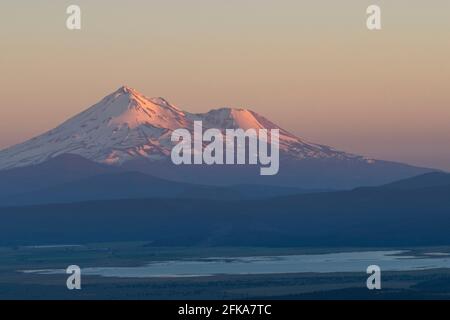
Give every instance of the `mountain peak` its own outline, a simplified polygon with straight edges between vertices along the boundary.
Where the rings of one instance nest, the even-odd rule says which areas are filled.
[[[214,109],[204,114],[204,118],[213,126],[224,128],[239,128],[247,130],[248,129],[281,129],[276,125],[266,119],[257,113],[249,109],[242,108],[238,108],[222,107],[224,108]]]
[[[131,87],[124,85],[120,87],[117,90],[106,96],[104,98],[102,101],[106,101],[106,102],[114,100],[121,97],[126,97],[130,99],[141,100],[151,100],[137,90]]]
[[[121,86],[117,91],[116,89],[116,92],[121,93],[137,93],[137,90],[126,85]]]
[[[147,97],[135,89],[130,87],[126,85],[123,85],[113,93],[105,97],[104,100],[110,101],[116,99],[120,97],[125,96],[129,97],[130,101],[135,101],[135,105],[143,105],[151,103],[152,104],[160,107],[167,108],[174,110],[181,113],[181,110],[171,104],[165,99],[161,97],[157,97],[151,98]]]

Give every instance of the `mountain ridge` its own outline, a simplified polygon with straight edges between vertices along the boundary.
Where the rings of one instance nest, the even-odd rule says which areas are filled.
[[[385,188],[308,194],[253,201],[228,201],[197,199],[184,199],[180,201],[159,198],[98,201],[18,207],[1,207],[0,242],[5,245],[24,245],[124,241],[147,241],[154,246],[276,246],[318,247],[367,246],[382,247],[447,245],[450,240],[449,230],[450,186],[399,190]]]

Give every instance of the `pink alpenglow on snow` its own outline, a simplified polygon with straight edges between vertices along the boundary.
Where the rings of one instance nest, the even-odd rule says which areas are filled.
[[[195,121],[201,121],[205,130],[214,128],[226,135],[226,129],[258,130],[278,130],[279,134],[278,142],[280,154],[293,159],[324,159],[355,160],[372,164],[374,160],[336,150],[330,147],[306,141],[281,128],[254,111],[238,108],[226,108],[214,109],[205,113],[192,113],[179,109],[162,98],[150,98],[127,86],[123,86],[86,110],[71,118],[52,130],[25,142],[0,151],[0,170],[37,164],[62,154],[76,154],[96,162],[115,165],[120,165],[128,161],[142,158],[152,161],[170,159],[172,149],[176,143],[171,138],[174,130],[185,129],[193,134]]]

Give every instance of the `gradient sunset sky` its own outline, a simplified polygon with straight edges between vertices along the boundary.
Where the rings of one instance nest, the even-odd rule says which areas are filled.
[[[450,170],[450,0],[344,0],[340,1],[328,0],[120,0],[71,1],[51,0],[11,0],[0,2],[0,149],[18,143],[50,129],[83,110],[124,84],[133,87],[147,96],[160,96],[187,111],[198,112],[225,106],[250,108],[297,135],[314,142],[330,145],[335,148],[376,158]],[[82,31],[70,31],[65,28],[66,9],[69,4],[79,4],[82,10]],[[366,29],[366,7],[376,3],[382,7],[382,31],[371,32]]]

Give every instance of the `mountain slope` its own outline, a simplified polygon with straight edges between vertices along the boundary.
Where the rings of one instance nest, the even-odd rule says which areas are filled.
[[[8,170],[0,171],[0,198],[8,197],[15,194],[36,191],[41,189],[82,179],[98,175],[111,174],[121,172],[120,168],[105,165],[91,161],[77,155],[67,154],[63,154],[39,164],[24,167],[20,167]]]
[[[235,199],[239,199],[239,193],[231,189],[188,184],[169,181],[136,172],[122,172],[118,173],[93,176],[69,182],[55,185],[35,191],[16,194],[3,198],[0,197],[0,206],[8,206],[12,205],[19,206],[34,204],[65,203],[95,200],[132,199],[155,198],[183,198],[187,197],[196,198],[220,198],[224,200],[228,198]]]
[[[147,99],[132,89],[123,87],[90,108],[65,122],[56,128],[26,142],[4,150],[0,152],[0,169],[22,166],[39,163],[56,156],[67,153],[77,154],[93,161],[109,164],[120,163],[135,157],[146,156],[157,158],[163,155],[167,155],[168,147],[163,148],[160,144],[170,140],[168,135],[172,129],[186,126],[187,123],[183,113],[162,99]]]
[[[17,206],[56,203],[66,203],[93,200],[133,199],[145,198],[204,199],[238,200],[274,197],[274,196],[312,192],[312,190],[271,186],[240,185],[224,187],[198,184],[198,181],[194,184],[166,180],[139,172],[124,171],[119,167],[104,165],[85,159],[77,155],[65,154],[48,160],[40,164],[0,171],[0,206]]]

